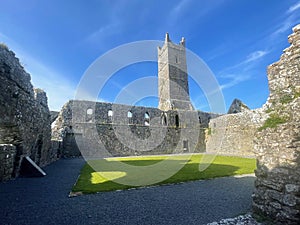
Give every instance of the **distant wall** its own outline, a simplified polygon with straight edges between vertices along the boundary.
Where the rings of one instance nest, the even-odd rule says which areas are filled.
[[[228,114],[212,119],[209,123],[208,128],[206,132],[206,152],[230,155],[250,156],[255,157],[254,148],[254,142],[253,144],[254,135],[257,129],[261,124],[261,118],[262,116],[260,110],[250,111],[252,110],[246,110],[246,111],[234,114]]]
[[[47,98],[45,92],[39,89],[34,89],[30,81],[30,76],[19,63],[13,52],[8,50],[4,45],[0,45],[0,120],[0,163],[1,167],[0,174],[0,180],[5,180],[19,175],[22,158],[29,155],[38,165],[42,166],[56,159],[55,154],[52,153],[51,144],[50,114],[47,103]]]
[[[62,140],[64,146],[63,155],[67,156],[80,155],[79,148],[87,155],[96,155],[100,157],[105,153],[114,156],[136,155],[147,154],[160,154],[190,152],[190,151],[201,152],[205,152],[205,129],[211,117],[215,117],[217,115],[202,112],[192,111],[169,111],[165,112],[155,108],[130,106],[110,103],[82,101],[70,101],[65,105],[54,123],[54,127],[52,133],[53,138]]]

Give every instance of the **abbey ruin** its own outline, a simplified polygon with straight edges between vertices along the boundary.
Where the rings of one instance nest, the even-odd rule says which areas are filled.
[[[300,126],[300,25],[293,28],[293,34],[289,36],[290,47],[285,50],[279,61],[268,67],[268,75],[270,95],[266,104],[260,109],[251,110],[239,100],[234,100],[227,114],[221,115],[199,111],[192,106],[189,95],[188,78],[184,38],[179,44],[172,43],[167,33],[164,45],[158,48],[158,62],[159,104],[157,108],[78,100],[71,100],[65,104],[59,113],[49,111],[45,92],[32,86],[29,75],[20,64],[13,52],[4,45],[0,45],[0,85],[1,89],[0,100],[0,180],[4,181],[22,175],[22,165],[26,157],[30,157],[37,165],[43,166],[63,157],[71,157],[83,155],[87,157],[98,157],[199,152],[257,157],[257,164],[255,190],[253,196],[253,210],[255,214],[269,218],[276,224],[298,224],[300,220],[300,138],[299,134]]]

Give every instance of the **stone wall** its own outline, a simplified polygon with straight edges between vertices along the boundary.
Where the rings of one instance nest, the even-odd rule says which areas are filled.
[[[5,173],[0,172],[0,180],[8,179],[19,175],[22,158],[29,155],[38,165],[43,166],[57,158],[51,153],[51,139],[50,114],[47,103],[47,98],[45,92],[39,89],[34,89],[30,81],[31,79],[29,74],[25,72],[24,68],[20,64],[14,53],[8,49],[5,45],[0,45],[0,119],[0,143],[7,147],[0,147],[0,155],[5,156],[8,148],[11,156],[13,153],[15,157],[0,157],[1,171],[6,171]],[[8,176],[7,171],[13,171]],[[16,146],[11,149],[10,145]]]
[[[293,29],[294,33],[288,37],[291,46],[284,50],[284,52],[279,61],[273,64],[268,67],[268,75],[270,94],[268,101],[263,108],[268,117],[255,135],[255,150],[257,157],[257,168],[256,173],[257,179],[255,183],[255,191],[253,197],[253,209],[255,213],[271,219],[273,224],[300,224],[300,24]]]
[[[63,108],[58,117],[53,123],[52,138],[63,142],[63,156],[76,156],[82,153],[86,156],[95,156],[99,157],[108,156],[118,156],[154,154],[162,154],[188,152],[192,151],[201,152],[205,152],[205,130],[211,117],[215,117],[217,115],[196,111],[162,111],[156,108],[132,106],[100,102],[78,101],[69,101]]]
[[[1,180],[6,180],[10,179],[13,172],[16,152],[16,148],[14,145],[8,144],[0,144],[0,172]]]
[[[261,126],[261,121],[262,115],[261,110],[245,110],[239,113],[233,114],[228,114],[212,119],[209,124],[208,128],[206,132],[206,152],[210,153],[230,155],[235,155],[251,157],[255,157],[254,150],[254,142],[253,144],[254,135],[258,127]]]

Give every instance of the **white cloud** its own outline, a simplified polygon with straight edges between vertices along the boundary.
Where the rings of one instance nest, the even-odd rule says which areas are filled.
[[[267,51],[259,50],[257,50],[247,55],[246,59],[242,61],[239,63],[227,68],[219,73],[219,76],[221,79],[228,80],[227,82],[220,85],[221,90],[227,89],[239,84],[240,83],[245,81],[251,79],[250,72],[249,72],[253,67],[258,59],[260,59],[270,52]]]
[[[224,84],[220,85],[220,87],[222,90],[227,89],[236,85],[240,83],[250,79],[251,77],[251,76],[243,74],[242,75],[232,74],[227,74],[229,75],[224,75],[221,77],[230,79],[230,81]]]
[[[87,36],[85,39],[86,41],[91,42],[98,42],[98,43],[106,37],[113,34],[117,31],[118,31],[118,23],[117,23],[114,22],[107,25],[103,26],[99,28],[95,31]]]
[[[299,2],[295,4],[290,7],[287,11],[287,13],[292,13],[300,8],[300,2]]]
[[[223,76],[222,74],[228,74],[232,73],[233,70],[245,71],[245,70],[250,68],[248,67],[253,67],[253,63],[257,60],[263,57],[269,53],[268,51],[261,50],[257,50],[247,55],[246,59],[232,66],[228,67],[227,68],[223,70],[219,73],[222,78]],[[225,75],[227,76],[229,75]]]
[[[171,15],[177,15],[186,8],[189,2],[189,0],[181,0],[171,11]]]
[[[243,63],[244,65],[244,63],[248,63],[256,60],[264,56],[269,52],[266,51],[265,51],[260,50],[253,52],[248,55],[247,58]]]

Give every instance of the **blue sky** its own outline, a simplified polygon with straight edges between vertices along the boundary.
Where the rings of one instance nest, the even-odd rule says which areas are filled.
[[[100,56],[111,49],[130,42],[144,40],[163,40],[165,33],[169,32],[172,41],[178,43],[183,35],[186,39],[186,46],[204,60],[215,75],[222,89],[227,109],[234,98],[239,98],[252,109],[261,107],[266,101],[268,96],[267,75],[266,71],[269,64],[279,60],[283,50],[288,47],[287,36],[292,32],[291,28],[300,22],[300,0],[195,0],[161,1],[124,0],[120,1],[90,0],[81,1],[11,0],[0,0],[0,41],[6,44],[19,57],[22,64],[31,75],[34,86],[42,88],[47,92],[50,109],[58,111],[66,101],[73,98],[77,86],[86,69]],[[154,62],[130,66],[119,72],[109,81],[101,92],[99,98],[104,101],[112,102],[123,87],[133,80],[145,76],[157,76],[157,66]],[[191,98],[196,108],[205,111],[210,111],[206,101],[200,89],[191,80],[190,87]],[[152,98],[136,103],[152,106],[156,106],[158,100]]]

